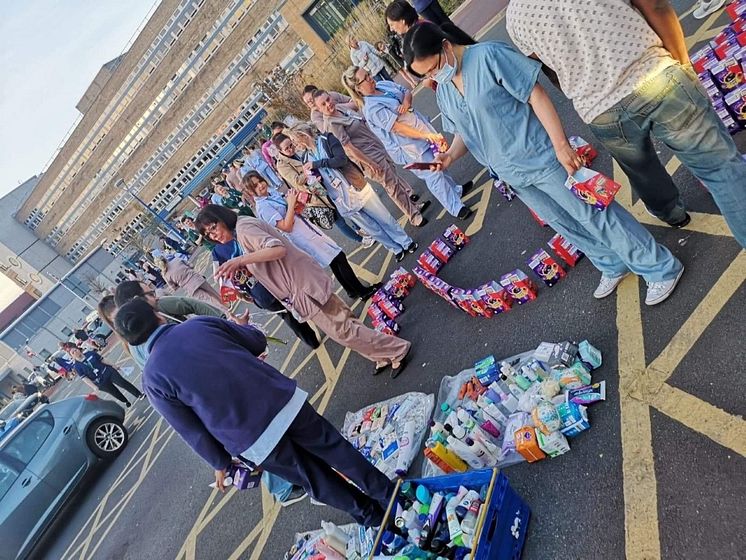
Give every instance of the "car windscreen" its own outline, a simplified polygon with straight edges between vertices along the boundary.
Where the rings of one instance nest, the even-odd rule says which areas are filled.
[[[16,399],[0,411],[0,420],[7,420],[11,418],[21,407],[26,401],[26,399]]]

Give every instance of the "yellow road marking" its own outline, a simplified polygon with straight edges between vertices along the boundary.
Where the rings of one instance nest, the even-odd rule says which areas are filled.
[[[650,365],[648,369],[649,375],[656,375],[655,382],[662,384],[669,378],[700,337],[726,304],[746,280],[746,251],[741,251],[713,286],[684,324],[680,328],[662,352]]]
[[[628,396],[621,388],[637,378],[637,372],[645,370],[643,333],[641,320],[638,281],[636,277],[625,279],[617,289],[617,315],[620,397],[620,414],[622,453],[623,486],[625,507],[625,534],[626,554],[627,560],[652,560],[660,558],[660,539],[658,529],[657,493],[649,409],[647,405]]]
[[[481,189],[482,194],[481,199],[478,205],[478,208],[470,225],[466,229],[465,233],[470,236],[475,234],[481,230],[483,226],[490,199],[493,191],[492,185],[492,181],[488,181],[482,185],[479,189],[475,190],[475,194]]]
[[[472,192],[468,193],[462,200],[463,203],[468,206],[467,202],[473,198],[474,198],[477,193],[480,192],[480,188],[473,188]],[[484,168],[471,180],[476,184],[488,170]],[[436,219],[437,220],[441,220],[446,216],[447,212],[445,209],[441,209],[441,210]],[[457,219],[454,216],[453,219]]]
[[[664,384],[659,391],[649,396],[649,401],[651,405],[661,412],[691,429],[711,439],[721,445],[732,450],[742,456],[746,458],[746,421],[741,417],[730,414],[715,406],[677,388]]]

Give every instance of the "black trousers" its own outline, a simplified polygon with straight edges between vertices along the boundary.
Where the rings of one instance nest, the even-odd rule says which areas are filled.
[[[422,17],[437,25],[441,25],[445,23],[450,23],[451,21],[442,8],[437,0],[433,0],[431,4],[420,13]]]
[[[282,312],[280,316],[286,324],[300,340],[312,348],[315,349],[319,347],[320,343],[312,327],[307,323],[301,323],[261,284],[256,282],[250,291],[256,305],[262,309],[274,312]]]
[[[355,274],[347,260],[345,252],[341,251],[331,262],[329,266],[333,274],[349,297],[355,299],[362,297],[364,293],[368,288],[362,284]]]
[[[317,500],[348,513],[360,524],[371,527],[380,525],[395,485],[371,464],[348,442],[344,439],[338,430],[319,414],[306,402],[278,444],[261,465],[263,469],[302,487]],[[354,485],[342,478],[338,473],[348,478]]]
[[[137,387],[124,378],[115,368],[109,368],[110,374],[108,380],[109,381],[97,383],[99,389],[113,396],[118,400],[127,404],[131,404],[124,395],[117,387],[119,387],[125,390],[136,398],[142,397],[142,393],[137,388]]]

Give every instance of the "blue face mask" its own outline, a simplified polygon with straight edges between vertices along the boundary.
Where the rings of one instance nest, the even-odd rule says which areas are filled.
[[[443,49],[443,56],[446,60],[445,64],[441,67],[439,71],[431,78],[440,84],[445,84],[451,82],[457,71],[458,65],[458,61],[454,54],[454,60],[453,65],[449,64],[446,57],[445,49]]]

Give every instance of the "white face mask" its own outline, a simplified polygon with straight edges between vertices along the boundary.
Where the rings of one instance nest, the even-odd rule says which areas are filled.
[[[433,79],[440,84],[444,84],[450,82],[456,74],[458,66],[458,60],[454,54],[454,60],[452,65],[448,63],[446,52],[444,47],[443,52],[443,56],[447,62],[443,65],[440,69],[433,77]]]

